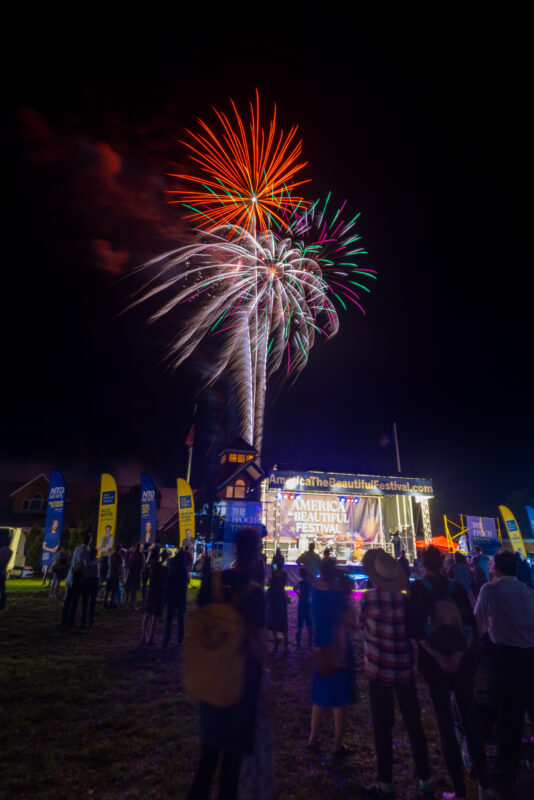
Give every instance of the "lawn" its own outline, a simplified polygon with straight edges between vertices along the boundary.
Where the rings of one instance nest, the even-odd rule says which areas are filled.
[[[8,581],[8,603],[0,615],[0,753],[0,798],[26,798],[33,800],[127,800],[137,798],[184,798],[194,770],[198,751],[196,704],[183,693],[181,650],[138,649],[141,611],[105,610],[99,604],[97,622],[92,630],[64,630],[60,628],[61,603],[49,600],[39,581]],[[366,683],[358,656],[359,702],[350,710],[347,743],[354,751],[340,767],[331,760],[329,749],[332,738],[332,723],[325,724],[323,749],[313,756],[305,750],[310,711],[311,659],[309,649],[292,647],[288,655],[278,655],[271,663],[274,692],[272,711],[276,797],[285,800],[355,800],[362,796],[361,786],[374,782],[375,762]],[[398,724],[395,731],[395,750],[397,797],[416,798],[412,767],[403,726]],[[448,789],[426,688],[419,686],[435,780],[439,792]],[[290,622],[294,630],[296,606],[290,605]],[[473,781],[469,781],[469,798],[476,797]],[[32,587],[30,591],[21,591],[23,582]],[[191,604],[197,589],[190,590]]]
[[[32,594],[39,593],[48,594],[49,589],[42,586],[42,577],[36,578],[10,578],[7,583],[7,589],[9,593],[20,594]]]

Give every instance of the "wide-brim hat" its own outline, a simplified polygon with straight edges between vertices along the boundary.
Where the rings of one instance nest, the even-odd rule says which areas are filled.
[[[369,549],[365,554],[363,560],[363,566],[369,577],[377,588],[384,591],[393,592],[399,592],[406,588],[408,584],[408,577],[406,572],[398,562],[390,555],[381,548]]]

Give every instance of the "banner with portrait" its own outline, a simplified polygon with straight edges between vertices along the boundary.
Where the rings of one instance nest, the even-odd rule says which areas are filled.
[[[527,515],[531,529],[532,533],[532,537],[534,537],[534,510],[531,506],[527,505],[526,508]]]
[[[118,495],[116,482],[112,475],[104,472],[101,476],[100,501],[99,506],[97,539],[96,546],[98,550],[106,554],[110,552],[113,547],[117,520],[117,511]]]
[[[156,492],[154,484],[149,476],[142,474],[141,479],[140,510],[140,539],[141,543],[150,545],[155,542],[157,527],[157,509]]]
[[[63,524],[63,519],[65,507],[65,484],[63,476],[59,471],[52,469],[50,476],[49,489],[41,558],[41,566],[49,566],[52,562],[57,551],[58,551]]]
[[[178,508],[179,534],[179,544],[187,549],[190,549],[195,536],[195,516],[193,492],[188,482],[179,478],[177,482]]]

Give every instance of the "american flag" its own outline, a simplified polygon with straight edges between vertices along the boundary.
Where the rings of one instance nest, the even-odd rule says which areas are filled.
[[[190,429],[188,434],[185,440],[185,444],[188,449],[192,449],[194,441],[195,429],[195,425],[193,424]]]

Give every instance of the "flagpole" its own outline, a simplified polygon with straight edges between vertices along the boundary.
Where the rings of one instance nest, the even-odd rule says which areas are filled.
[[[393,422],[393,429],[395,446],[396,456],[397,470],[400,475],[401,469],[399,449],[397,430],[396,422]]]
[[[190,480],[192,461],[193,445],[193,441],[189,448],[188,461],[186,479],[187,483],[190,484]],[[196,417],[197,404],[194,405],[193,420],[193,424],[194,426],[194,421]],[[194,442],[194,436],[193,439]]]

